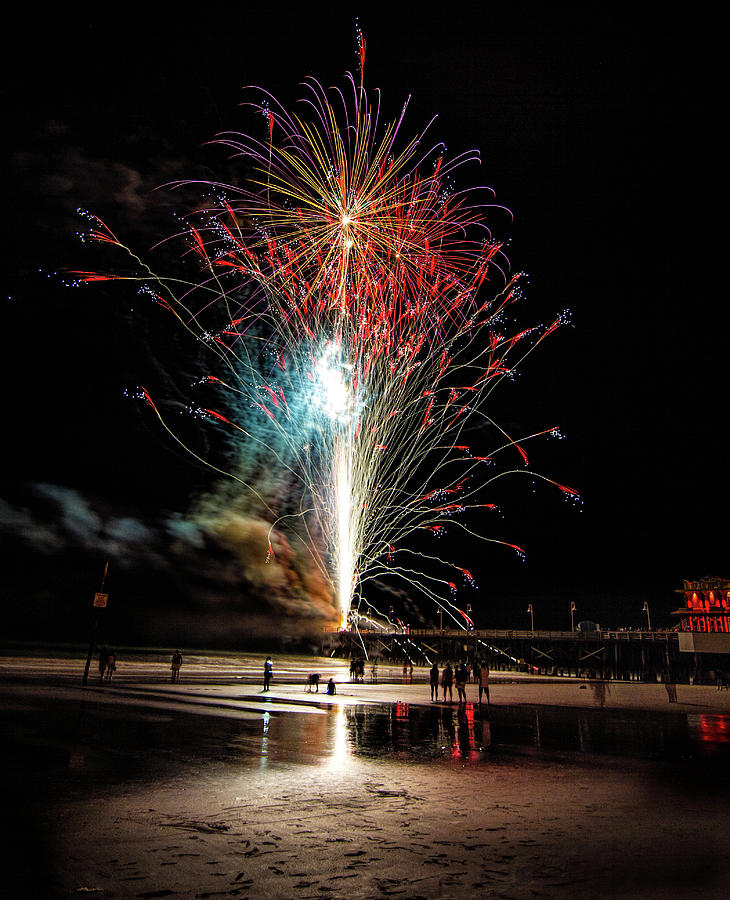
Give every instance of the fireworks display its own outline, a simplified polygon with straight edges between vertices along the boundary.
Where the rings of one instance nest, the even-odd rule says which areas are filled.
[[[448,159],[442,145],[428,138],[429,129],[404,139],[406,105],[391,122],[382,118],[379,94],[367,95],[360,77],[346,76],[344,87],[327,90],[311,78],[295,114],[261,90],[249,104],[259,116],[260,138],[230,132],[216,139],[241,162],[242,185],[204,184],[205,206],[187,219],[181,240],[196,277],[160,277],[119,241],[108,227],[93,217],[90,238],[124,249],[133,269],[77,273],[82,280],[135,280],[179,325],[211,350],[215,364],[198,389],[212,400],[191,404],[190,411],[228,430],[241,452],[227,474],[254,493],[270,522],[269,555],[274,559],[278,532],[302,543],[331,585],[341,626],[384,621],[367,589],[370,581],[397,586],[464,626],[465,617],[452,598],[459,584],[473,581],[465,560],[441,561],[436,540],[448,529],[505,545],[492,534],[490,485],[516,471],[557,484],[527,468],[525,441],[538,435],[509,435],[491,417],[487,401],[494,389],[564,318],[539,327],[516,327],[513,309],[521,298],[520,275],[511,274],[502,243],[491,234],[491,216],[509,216],[486,187],[463,191],[454,187],[463,167],[479,161],[476,151]],[[141,387],[140,394],[172,435],[175,431],[157,399]],[[261,468],[286,489],[263,491]],[[569,497],[573,489],[556,484]]]

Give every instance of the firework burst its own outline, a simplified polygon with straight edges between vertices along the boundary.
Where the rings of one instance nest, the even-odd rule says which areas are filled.
[[[448,525],[476,534],[465,512],[495,508],[488,496],[489,485],[510,472],[526,472],[525,436],[513,440],[489,416],[487,400],[493,390],[535,346],[562,323],[513,331],[508,326],[511,309],[520,298],[519,275],[510,275],[502,244],[493,238],[488,221],[497,208],[487,188],[456,191],[450,186],[460,168],[479,159],[475,152],[447,160],[443,146],[428,140],[428,129],[408,141],[402,138],[407,103],[393,121],[382,122],[378,93],[372,102],[361,83],[348,74],[344,89],[327,90],[310,78],[298,114],[286,110],[264,91],[251,103],[264,125],[261,139],[229,132],[216,139],[242,161],[244,186],[205,183],[215,199],[188,220],[182,238],[199,274],[192,280],[160,278],[131,254],[136,266],[133,274],[78,273],[82,280],[135,279],[191,333],[218,357],[219,368],[206,379],[226,393],[218,409],[196,407],[198,412],[233,431],[245,447],[263,450],[269,465],[297,482],[296,502],[283,509],[262,496],[273,530],[288,528],[302,538],[332,585],[342,626],[376,615],[366,597],[368,581],[397,578],[463,623],[452,599],[457,571],[471,584],[471,572],[424,550],[415,533],[442,534]],[[95,240],[123,246],[106,226],[95,219],[91,234]],[[465,435],[478,428],[483,436],[475,452]],[[142,396],[168,428],[168,424],[147,391]],[[497,436],[488,455],[482,448],[486,432]],[[255,490],[243,469],[228,473]],[[556,485],[570,497],[573,489]]]

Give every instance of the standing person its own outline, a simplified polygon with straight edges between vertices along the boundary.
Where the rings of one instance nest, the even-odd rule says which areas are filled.
[[[106,663],[106,671],[105,678],[107,681],[111,681],[114,672],[116,668],[116,653],[113,649],[109,649],[107,654]]]
[[[462,662],[456,667],[455,680],[457,691],[459,705],[463,704],[466,705],[466,696],[465,687],[468,676],[466,665]]]
[[[673,681],[671,671],[667,666],[664,671],[662,679],[665,685],[669,703],[677,703],[677,696],[676,683]]]
[[[437,702],[438,702],[439,672],[438,664],[435,660],[430,670],[430,678],[431,700]]]
[[[107,646],[104,646],[101,650],[99,656],[98,666],[99,670],[100,680],[104,679],[109,651]]]
[[[273,667],[270,655],[266,659],[264,666],[264,691],[269,691],[271,679],[273,674]]]
[[[172,655],[171,666],[171,681],[174,683],[178,683],[180,670],[183,660],[182,656],[179,650],[176,649]]]
[[[478,675],[479,691],[479,703],[482,704],[482,694],[485,693],[487,704],[490,704],[489,683],[489,679],[490,671],[486,660],[483,660],[480,667]]]
[[[446,702],[446,693],[448,688],[449,696],[449,703],[453,702],[453,671],[450,664],[448,661],[442,673],[441,683],[443,694],[443,702]]]
[[[411,660],[409,663],[409,674],[408,672],[409,683],[413,683],[413,664]]]
[[[403,667],[402,669],[403,683],[407,683],[408,679],[408,662],[404,661]]]

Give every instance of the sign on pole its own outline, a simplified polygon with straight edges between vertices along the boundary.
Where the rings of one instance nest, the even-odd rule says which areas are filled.
[[[108,593],[103,593],[97,592],[94,596],[93,606],[97,608],[106,608],[108,599]]]

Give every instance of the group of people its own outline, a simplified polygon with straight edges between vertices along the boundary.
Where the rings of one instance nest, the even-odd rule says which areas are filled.
[[[438,703],[439,685],[443,693],[443,702],[446,702],[447,691],[449,696],[449,702],[453,703],[453,688],[456,687],[459,705],[465,705],[467,701],[466,692],[466,686],[470,677],[470,669],[463,660],[454,670],[448,661],[441,672],[436,661],[430,669],[430,678],[431,700]],[[474,681],[479,684],[478,701],[482,705],[484,695],[488,704],[490,703],[489,686],[489,668],[486,660],[482,660],[479,666],[475,664],[473,669]]]
[[[98,664],[100,680],[110,681],[116,668],[117,655],[115,650],[105,645],[100,651]]]
[[[264,685],[263,690],[267,693],[270,689],[271,682],[273,675],[273,665],[271,657],[267,655],[264,665],[264,671],[263,675]],[[319,690],[320,676],[317,672],[308,676],[305,689],[310,692],[314,686],[318,694]],[[330,678],[326,687],[326,693],[333,696],[336,692],[336,685],[333,678]]]
[[[356,657],[351,660],[349,671],[350,681],[356,683],[363,683],[365,672],[365,659],[362,657]],[[378,669],[379,657],[375,656],[371,658],[370,678],[372,684],[378,684]]]
[[[480,665],[475,664],[471,670],[465,661],[460,662],[454,670],[448,661],[441,671],[435,661],[430,670],[431,700],[438,702],[439,686],[443,694],[443,703],[449,696],[449,702],[453,704],[453,690],[455,685],[459,705],[467,704],[466,687],[472,673],[475,682],[479,685],[478,700],[481,705],[484,696],[490,704],[489,685],[489,667],[483,659]],[[116,650],[104,645],[99,654],[99,672],[101,680],[110,681],[116,668],[117,657]],[[362,682],[364,677],[364,659],[359,657],[353,659],[350,664],[350,681]],[[178,683],[183,659],[180,650],[174,650],[171,661],[171,682]],[[269,692],[273,673],[273,665],[271,657],[267,656],[264,665],[263,679],[265,692]],[[412,682],[413,665],[404,664],[403,670],[404,680]],[[327,694],[336,694],[335,681],[330,677],[326,690]],[[377,661],[373,660],[372,677],[373,683],[377,683]]]
[[[365,660],[361,657],[356,657],[351,660],[350,665],[350,680],[356,683],[362,683],[364,678],[365,668]]]
[[[105,681],[111,681],[113,675],[116,669],[117,659],[117,651],[106,645],[100,649],[99,655],[98,665],[100,680]],[[172,655],[171,664],[171,681],[175,683],[179,682],[180,669],[182,665],[183,659],[181,652],[176,649]]]

